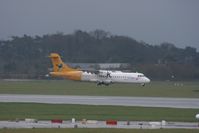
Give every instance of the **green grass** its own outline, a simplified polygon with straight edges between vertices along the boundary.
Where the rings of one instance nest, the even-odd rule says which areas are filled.
[[[66,128],[68,129],[0,129],[0,133],[198,133],[198,130],[196,129],[84,129],[72,129]]]
[[[115,84],[108,86],[98,86],[94,83],[77,82],[73,81],[61,80],[41,80],[36,81],[24,81],[16,82],[4,81],[0,81],[0,94],[48,94],[69,95],[89,95],[110,96],[145,96],[166,97],[182,97],[195,98],[199,98],[199,82],[195,81],[196,82],[179,82],[184,84],[182,85],[184,86],[176,86],[175,87],[174,82],[162,81],[154,81],[144,87],[143,87],[138,84]]]
[[[162,81],[155,81],[148,84],[144,87],[143,87],[138,84],[115,84],[108,86],[98,86],[94,83],[77,82],[73,81],[61,80],[41,80],[36,81],[24,81],[16,82],[0,81],[0,94],[48,94],[69,95],[89,95],[110,96],[142,96],[163,97],[180,97],[199,98],[199,82],[179,82],[184,84],[182,85],[184,86],[176,86],[175,87],[174,82]]]
[[[32,118],[45,120],[58,119],[70,120],[71,118],[75,118],[79,120],[81,120],[85,118],[88,119],[104,120],[108,119],[123,120],[133,120],[131,121],[140,120],[144,120],[148,121],[151,120],[155,121],[155,120],[178,121],[195,121],[195,114],[199,113],[198,112],[198,109],[187,109],[165,108],[161,108],[139,107],[134,107],[112,106],[103,106],[83,105],[51,104],[44,104],[22,103],[0,103],[0,120],[15,120],[16,118],[21,119],[28,118]]]

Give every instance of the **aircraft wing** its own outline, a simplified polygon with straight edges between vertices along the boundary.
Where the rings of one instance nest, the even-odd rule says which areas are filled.
[[[84,72],[86,72],[95,74],[99,74],[101,72],[99,70],[87,69],[80,69]]]

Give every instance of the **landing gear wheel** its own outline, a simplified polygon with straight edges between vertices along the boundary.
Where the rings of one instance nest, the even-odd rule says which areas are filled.
[[[145,83],[143,83],[140,85],[144,87],[145,85]]]

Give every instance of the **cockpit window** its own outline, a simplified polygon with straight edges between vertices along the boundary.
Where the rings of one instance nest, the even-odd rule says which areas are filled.
[[[144,77],[144,75],[138,75],[138,77]]]

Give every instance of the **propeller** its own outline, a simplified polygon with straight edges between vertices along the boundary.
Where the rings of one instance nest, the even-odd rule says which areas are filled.
[[[107,71],[107,78],[110,77],[111,79],[111,73]]]

